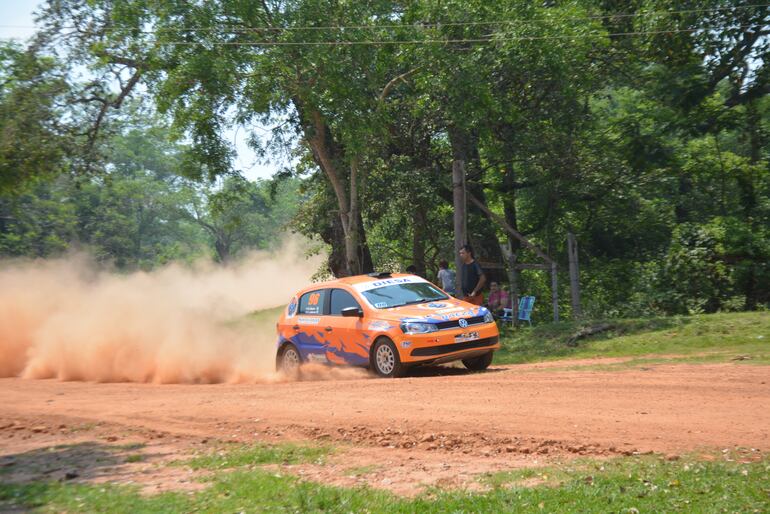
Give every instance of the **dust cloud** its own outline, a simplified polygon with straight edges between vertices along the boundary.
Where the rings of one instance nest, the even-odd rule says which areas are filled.
[[[200,261],[192,266],[172,264],[156,271],[122,274],[101,270],[84,255],[52,260],[0,262],[0,377],[50,378],[105,382],[193,383],[248,382],[287,380],[274,374],[277,311],[248,316],[253,311],[285,305],[296,290],[308,284],[320,263],[319,258],[307,260],[296,241],[275,254],[255,253],[226,267]],[[324,372],[312,372],[311,379],[324,379]]]

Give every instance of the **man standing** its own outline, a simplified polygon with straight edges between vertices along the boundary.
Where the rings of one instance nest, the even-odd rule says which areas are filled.
[[[461,247],[459,254],[462,262],[461,277],[461,286],[464,297],[463,300],[476,305],[482,305],[484,300],[483,294],[481,292],[486,282],[486,277],[483,270],[477,261],[475,261],[472,247],[467,244]]]

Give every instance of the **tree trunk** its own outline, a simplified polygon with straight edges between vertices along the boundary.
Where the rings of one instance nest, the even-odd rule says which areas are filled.
[[[330,269],[335,276],[362,274],[365,268],[362,264],[361,256],[370,252],[362,247],[365,236],[359,210],[358,171],[358,159],[356,155],[350,159],[349,180],[341,170],[338,164],[343,161],[343,151],[334,141],[331,132],[322,115],[316,108],[305,108],[302,102],[295,98],[294,103],[303,121],[303,131],[312,151],[314,159],[326,176],[334,192],[339,209],[339,218],[342,231],[342,242],[344,246],[345,264],[344,269],[337,268],[337,263],[330,262]]]
[[[217,255],[217,259],[219,263],[226,264],[230,259],[231,255],[229,242],[224,239],[221,235],[217,234],[215,241],[215,248]]]
[[[519,295],[518,276],[516,268],[518,257],[518,253],[513,251],[511,243],[512,237],[508,237],[506,242],[500,245],[501,247],[501,251],[505,259],[508,273],[508,277],[510,285],[510,295],[511,305],[514,323],[515,325],[518,314],[518,307]]]
[[[426,219],[426,209],[424,205],[420,204],[413,207],[413,218],[412,261],[416,268],[417,274],[423,277],[427,277],[426,270],[425,246],[427,222]]]
[[[353,157],[350,166],[350,172],[349,189],[350,193],[349,208],[346,216],[341,216],[342,224],[345,235],[345,247],[347,270],[349,275],[356,275],[361,274],[362,268],[359,256],[359,238],[361,228],[359,224],[360,215],[358,207],[358,162],[357,157]]]
[[[577,241],[573,233],[569,231],[568,236],[568,255],[572,311],[573,319],[578,319],[582,317],[582,311],[580,301],[579,278],[578,255]]]
[[[455,280],[456,291],[458,296],[462,297],[461,271],[463,263],[459,255],[460,248],[466,243],[465,224],[465,197],[464,178],[465,170],[463,160],[454,160],[452,168],[453,202],[454,208],[454,240],[455,260],[456,276]]]
[[[519,272],[516,268],[521,247],[521,242],[511,234],[508,234],[505,256],[508,269],[508,276],[510,284],[510,294],[514,323],[518,318],[518,305],[520,293],[519,288]],[[515,172],[510,161],[506,166],[506,172],[503,181],[503,195],[502,199],[504,215],[505,220],[509,226],[518,231],[518,223],[516,205]]]
[[[761,118],[755,102],[751,101],[746,106],[747,125],[749,136],[750,160],[751,164],[755,165],[760,161],[763,144],[763,135],[761,131]],[[755,222],[754,214],[758,201],[754,183],[754,172],[753,167],[748,174],[738,177],[743,214],[747,222],[754,228]],[[750,257],[749,269],[744,292],[745,296],[745,309],[750,310],[756,310],[758,303],[758,295],[756,262],[754,258]]]
[[[504,262],[494,226],[485,211],[466,201],[465,205],[463,235],[464,241],[473,244],[475,252],[475,258],[480,261],[500,265]],[[478,135],[471,131],[453,126],[449,126],[449,136],[452,149],[453,159],[464,163],[464,177],[475,177],[479,175],[480,168],[478,146]],[[486,205],[486,197],[481,185],[466,178],[465,183],[465,190]],[[489,272],[488,280],[495,279]]]
[[[680,170],[680,174],[678,178],[678,191],[675,209],[675,216],[677,224],[686,223],[689,219],[689,207],[688,205],[693,186],[691,177]]]
[[[336,277],[344,276],[347,272],[347,265],[346,260],[345,247],[343,243],[344,239],[344,233],[339,216],[331,216],[328,226],[320,236],[332,248],[327,260],[329,271]]]
[[[557,271],[557,267],[555,262],[551,262],[551,286],[552,298],[553,320],[555,322],[559,322],[560,318],[559,317],[558,292]]]

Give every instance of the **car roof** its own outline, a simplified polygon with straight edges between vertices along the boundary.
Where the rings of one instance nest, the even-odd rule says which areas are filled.
[[[300,294],[307,291],[328,288],[338,287],[342,284],[350,286],[361,283],[370,282],[392,278],[407,277],[413,276],[419,278],[423,278],[416,275],[401,273],[393,273],[386,276],[381,276],[359,275],[344,277],[319,283],[315,283],[304,288],[297,293]]]

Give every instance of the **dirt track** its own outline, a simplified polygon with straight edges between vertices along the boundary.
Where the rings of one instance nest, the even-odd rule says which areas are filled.
[[[741,447],[764,453],[770,451],[770,367],[735,364],[711,365],[662,365],[618,371],[554,370],[545,365],[498,367],[487,373],[471,374],[451,369],[398,380],[384,380],[367,378],[244,385],[168,385],[116,384],[0,379],[0,454],[8,456],[47,444],[94,439],[116,441],[161,439],[179,450],[214,441],[296,440],[303,439],[353,443],[328,466],[296,467],[300,474],[345,485],[363,479],[347,477],[341,470],[379,464],[363,481],[404,493],[414,492],[416,483],[466,483],[477,473],[581,455],[604,456],[651,451],[667,455]],[[66,427],[95,425],[94,433],[67,431]]]

